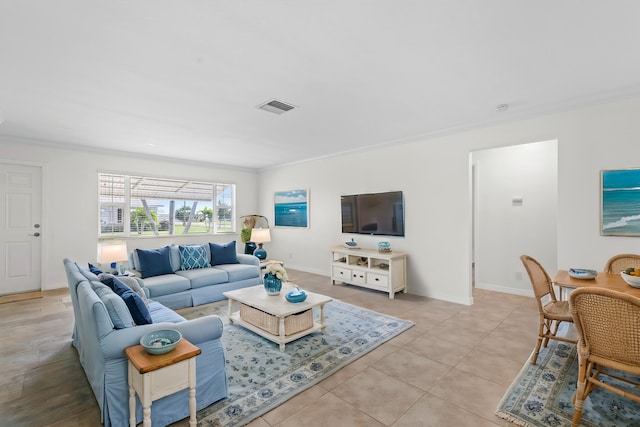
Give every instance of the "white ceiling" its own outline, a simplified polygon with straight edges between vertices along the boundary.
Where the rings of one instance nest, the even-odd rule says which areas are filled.
[[[67,146],[86,146],[253,168],[261,168],[506,121],[617,98],[640,95],[640,1],[558,0],[230,0],[226,1],[110,0],[0,0],[0,118],[0,134]],[[255,106],[275,98],[300,107],[281,116],[260,110]],[[496,113],[497,104],[510,104],[508,112]]]

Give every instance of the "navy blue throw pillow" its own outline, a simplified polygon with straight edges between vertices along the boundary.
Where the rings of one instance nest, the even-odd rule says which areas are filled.
[[[170,261],[170,250],[168,245],[159,249],[144,250],[146,249],[136,249],[139,260],[139,270],[143,279],[146,278],[166,274],[170,274],[174,273]]]
[[[240,263],[237,258],[236,247],[236,240],[223,245],[213,243],[209,243],[210,247],[211,257],[211,265],[232,264]]]
[[[103,272],[103,271],[90,263],[88,265],[90,271],[96,275],[102,274]]]
[[[114,277],[111,277],[106,279],[102,282],[114,291],[119,296],[123,299],[128,308],[132,318],[137,325],[153,324],[153,323],[148,309],[141,297],[128,286],[118,279]]]

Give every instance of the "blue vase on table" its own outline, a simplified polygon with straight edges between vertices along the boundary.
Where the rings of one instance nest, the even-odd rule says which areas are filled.
[[[264,278],[264,287],[268,295],[279,295],[282,288],[282,281],[272,274],[265,274],[263,280]]]

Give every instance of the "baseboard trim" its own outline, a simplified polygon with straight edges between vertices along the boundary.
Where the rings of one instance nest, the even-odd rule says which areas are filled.
[[[8,303],[38,298],[42,298],[42,291],[31,291],[33,292],[28,292],[6,295],[0,296],[0,304]]]
[[[480,289],[498,292],[517,295],[529,297],[534,297],[533,290],[526,290],[496,285],[484,283],[477,283],[475,287],[478,289]]]

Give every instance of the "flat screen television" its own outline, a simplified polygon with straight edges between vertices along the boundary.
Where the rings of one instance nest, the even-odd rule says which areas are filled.
[[[348,195],[341,196],[341,220],[343,233],[351,233],[372,235],[393,236],[405,236],[404,223],[404,203],[402,191],[393,191],[391,192]]]

